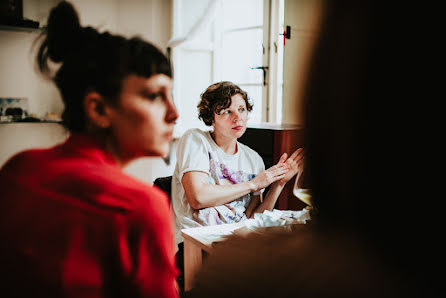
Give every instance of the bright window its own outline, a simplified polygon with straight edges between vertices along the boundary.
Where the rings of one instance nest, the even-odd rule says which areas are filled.
[[[263,85],[263,71],[259,67],[264,66],[263,59],[264,54],[263,44],[264,42],[263,1],[253,0],[247,0],[243,1],[235,0],[223,1],[222,14],[217,17],[221,25],[218,33],[220,42],[221,51],[217,53],[217,57],[220,61],[221,69],[218,70],[221,76],[221,80],[225,80],[232,81],[237,84],[248,93],[254,108],[250,115],[249,123],[258,123],[262,122],[263,93],[265,89]]]
[[[247,92],[254,106],[247,125],[257,124],[261,122],[271,122],[280,123],[281,118],[282,84],[282,64],[283,36],[278,35],[283,31],[283,0],[174,0],[174,36],[187,36],[188,31],[192,37],[187,39],[184,43],[174,47],[172,51],[175,75],[174,84],[174,97],[180,113],[178,124],[179,134],[186,129],[193,127],[204,127],[197,119],[196,106],[200,99],[200,95],[210,84],[220,81],[226,80],[234,82]]]

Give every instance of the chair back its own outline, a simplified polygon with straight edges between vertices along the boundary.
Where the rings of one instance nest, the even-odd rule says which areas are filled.
[[[172,176],[168,176],[164,177],[160,177],[155,179],[153,183],[155,185],[165,192],[168,196],[169,200],[170,203],[171,199],[171,188]]]

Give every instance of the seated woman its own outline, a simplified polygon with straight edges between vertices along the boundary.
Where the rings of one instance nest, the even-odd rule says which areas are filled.
[[[177,162],[172,181],[172,197],[173,207],[176,218],[176,244],[183,242],[180,229],[185,228],[238,222],[252,216],[256,212],[262,212],[266,210],[272,210],[285,184],[296,174],[303,164],[303,152],[301,148],[297,150],[289,157],[284,153],[277,164],[266,170],[262,158],[253,150],[237,141],[245,132],[249,113],[252,109],[246,92],[236,85],[230,82],[220,82],[209,86],[201,96],[201,100],[198,105],[199,117],[206,125],[214,127],[210,132],[197,129],[188,130],[180,140],[177,151]],[[271,187],[263,200],[263,190],[270,185]]]

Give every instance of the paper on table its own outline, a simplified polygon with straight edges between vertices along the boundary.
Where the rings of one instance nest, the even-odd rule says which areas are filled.
[[[209,239],[216,239],[232,234],[234,230],[235,230],[244,226],[243,224],[229,224],[231,225],[225,224],[227,225],[218,225],[206,226],[198,229],[194,229],[194,235],[203,237]]]
[[[299,211],[289,210],[281,210],[273,209],[273,211],[266,210],[262,213],[258,213],[254,214],[254,218],[246,220],[245,225],[249,228],[253,229],[263,227],[268,227],[281,226],[289,224],[305,224],[307,220],[310,220],[310,214],[308,209],[303,209]]]

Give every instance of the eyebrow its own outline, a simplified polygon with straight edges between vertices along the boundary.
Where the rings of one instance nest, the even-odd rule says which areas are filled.
[[[149,96],[157,93],[159,92],[153,92],[146,88],[142,89],[141,89],[139,93],[144,96]]]
[[[164,92],[165,90],[165,88],[161,87],[152,87],[144,86],[139,90],[140,94],[147,95],[151,95]]]

